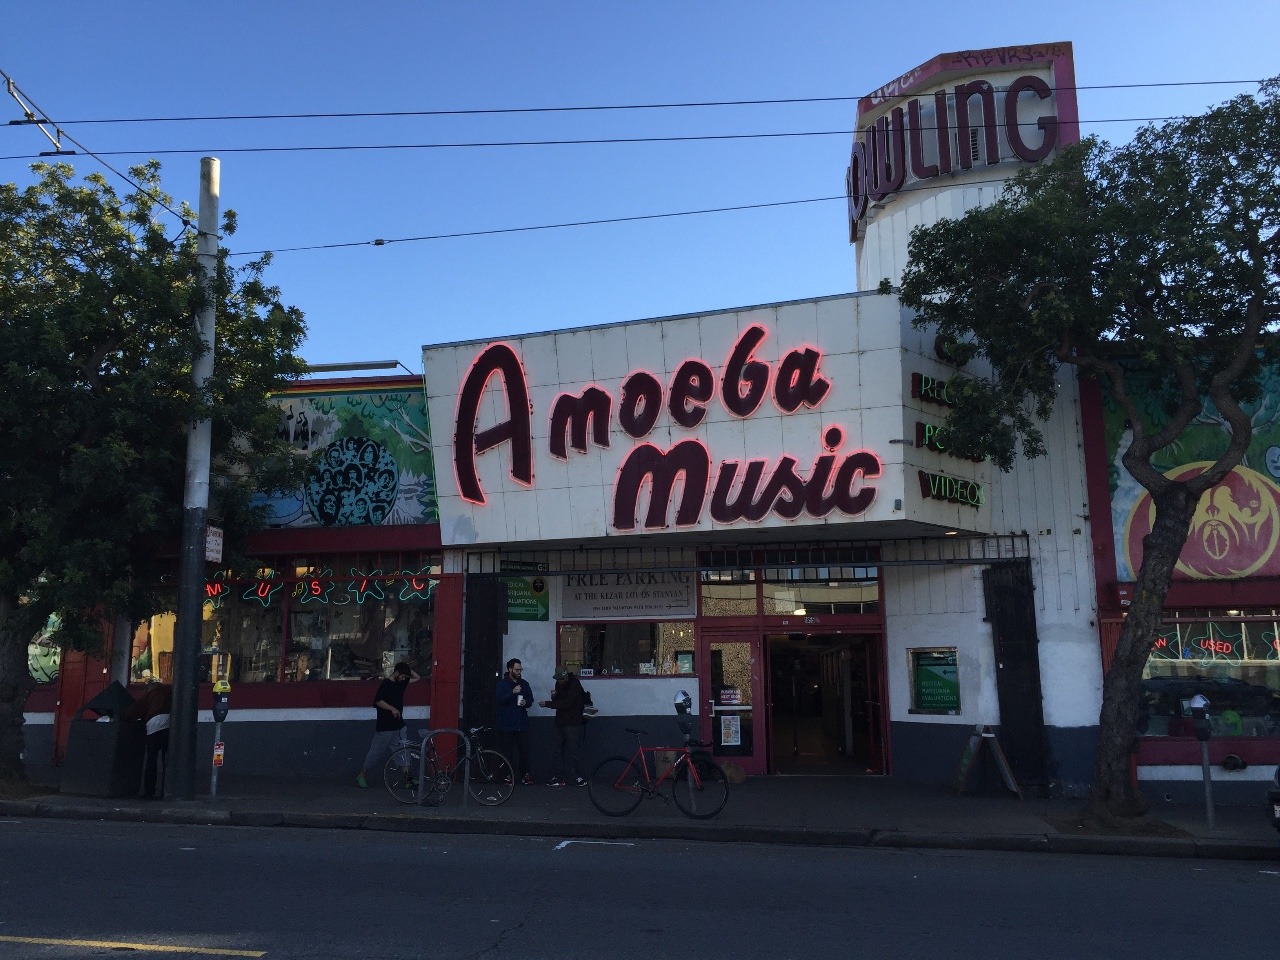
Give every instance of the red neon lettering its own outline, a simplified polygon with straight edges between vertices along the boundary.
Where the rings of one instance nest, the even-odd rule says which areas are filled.
[[[308,583],[308,589],[312,596],[320,596],[322,591],[321,583],[317,580],[313,580]]]
[[[1208,639],[1204,639],[1199,642],[1201,647],[1218,654],[1224,655],[1228,655],[1232,653],[1234,649],[1232,644],[1226,641]]]
[[[424,589],[427,581],[416,578],[411,578],[410,583],[416,591],[420,591]]]
[[[476,458],[503,443],[511,444],[510,476],[524,485],[533,485],[533,461],[530,406],[528,386],[520,361],[510,346],[500,343],[490,345],[477,357],[467,374],[460,389],[455,419],[454,466],[459,492],[464,499],[479,504],[487,502],[479,481]],[[490,378],[499,375],[504,386],[508,419],[482,431],[476,429],[481,399]]]
[[[567,449],[569,445],[582,454],[587,452],[587,433],[590,425],[593,442],[599,447],[609,448],[608,423],[612,408],[612,397],[604,390],[596,386],[587,387],[578,398],[567,393],[556,397],[552,410],[550,425],[549,450],[552,456],[562,460],[568,459]]]
[[[769,374],[768,364],[750,358],[767,335],[767,331],[759,325],[753,325],[746,330],[739,339],[727,362],[721,391],[722,401],[729,412],[739,417],[748,417],[758,409],[767,389]],[[743,393],[743,384],[747,387]]]
[[[710,516],[716,523],[729,524],[743,520],[757,522],[772,514],[791,520],[805,513],[818,518],[836,510],[854,517],[868,509],[876,497],[876,488],[865,481],[881,476],[881,461],[868,451],[855,451],[842,458],[832,451],[818,455],[807,477],[800,472],[795,457],[783,456],[769,473],[767,460],[721,461],[711,493]],[[641,490],[648,487],[649,505],[642,525],[646,529],[666,528],[678,480],[681,484],[680,500],[675,517],[676,525],[691,525],[699,520],[710,482],[710,456],[703,444],[687,439],[665,453],[649,443],[634,449],[623,462],[615,483],[613,526],[620,530],[635,530]],[[833,451],[843,441],[843,432],[832,427],[824,435],[824,446]]]
[[[1043,135],[1040,147],[1030,148],[1022,138],[1018,123],[1018,99],[1023,92],[1031,92],[1042,101],[1050,98],[1052,91],[1042,79],[1033,75],[1026,75],[1018,78],[1009,85],[1004,101],[1006,134],[1013,152],[1023,161],[1035,162],[1045,158],[1057,143],[1059,125],[1058,118],[1052,114],[1041,115],[1036,122]]]
[[[622,399],[618,411],[619,424],[628,435],[636,439],[646,436],[655,426],[662,409],[662,385],[654,375],[643,371],[636,371],[631,374],[624,383],[622,389]]]
[[[811,348],[790,351],[780,364],[774,391],[776,404],[785,413],[793,413],[803,405],[816,408],[831,390],[831,382],[820,375],[818,369],[822,356],[821,351]]]
[[[692,428],[700,424],[707,414],[705,404],[714,396],[714,376],[709,366],[700,360],[689,359],[683,362],[677,369],[672,381],[668,406],[671,417],[680,426]]]
[[[256,588],[256,596],[261,599],[268,597],[271,591],[271,585],[266,582],[260,581]]]

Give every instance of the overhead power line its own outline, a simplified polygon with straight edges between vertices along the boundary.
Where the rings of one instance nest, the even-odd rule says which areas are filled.
[[[602,145],[621,145],[661,143],[708,142],[767,139],[808,138],[837,136],[852,137],[856,131],[843,129],[826,131],[804,131],[722,134],[534,140],[438,142],[426,143],[358,144],[176,148],[99,151],[94,156],[145,156],[154,157],[179,155],[350,152],[376,152],[430,150]],[[1185,115],[1156,117],[1111,118],[1096,120],[1078,120],[1079,124],[1148,123],[1185,119]],[[38,159],[42,154],[0,156],[0,161]],[[922,131],[935,130],[935,126],[925,125],[918,128]]]
[[[146,189],[133,178],[117,169],[96,153],[65,132],[61,125],[50,119],[45,111],[39,107],[31,97],[19,88],[14,80],[1,69],[0,77],[3,77],[10,93],[20,95],[19,102],[23,107],[26,118],[15,123],[24,123],[47,124],[55,127],[58,136],[53,139],[57,150],[40,156],[63,156],[70,152],[63,150],[60,142],[63,137],[78,148],[80,152],[92,158],[112,173],[129,184],[180,221],[184,230],[191,228],[192,224],[188,217],[175,210],[153,191]],[[48,135],[41,125],[42,132]]]
[[[342,249],[366,246],[380,247],[394,244],[512,234],[588,226],[595,226],[764,209],[848,200],[847,194],[835,196],[748,204],[691,210],[525,226],[413,236],[388,239],[380,238],[371,240],[340,242],[275,248],[270,250],[236,251],[229,256],[260,256],[264,254]],[[1008,183],[1006,178],[964,181],[963,186],[968,187]],[[936,186],[930,182],[905,186],[896,193],[903,194]]]
[[[113,124],[252,121],[308,119],[343,119],[507,115],[594,112],[812,104],[846,102],[855,102],[867,95],[756,99],[601,105],[578,105],[535,107],[378,111],[320,112],[268,114],[202,115],[120,118],[88,118],[63,121],[67,124]],[[1254,84],[1262,82],[1254,79],[1235,80],[1182,81],[1064,86],[1050,89],[1064,91],[1162,88],[1169,87],[1240,85]]]

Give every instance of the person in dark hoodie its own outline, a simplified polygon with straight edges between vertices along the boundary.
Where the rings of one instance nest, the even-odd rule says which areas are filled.
[[[554,672],[555,686],[550,700],[541,702],[542,707],[556,710],[555,735],[554,774],[549,782],[551,786],[565,786],[571,778],[576,786],[585,787],[587,783],[583,766],[583,745],[585,730],[584,708],[585,704],[585,691],[577,676],[566,668],[562,667]]]

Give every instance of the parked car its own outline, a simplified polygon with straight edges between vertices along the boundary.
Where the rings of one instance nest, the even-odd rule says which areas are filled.
[[[1234,678],[1155,676],[1142,681],[1144,704],[1152,715],[1178,716],[1182,714],[1181,703],[1199,693],[1208,699],[1210,712],[1216,713],[1226,710],[1233,710],[1247,716],[1272,716],[1280,719],[1280,695],[1263,685],[1253,684]]]

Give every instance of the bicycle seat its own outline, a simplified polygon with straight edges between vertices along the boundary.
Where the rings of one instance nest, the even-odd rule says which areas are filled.
[[[485,726],[477,726],[469,729],[469,735],[473,737],[489,729],[489,727]]]
[[[647,735],[647,732],[644,730],[629,727],[625,729],[627,733],[639,736]]]
[[[690,738],[687,742],[687,747],[710,747],[713,745],[708,742],[704,742],[699,740]]]

